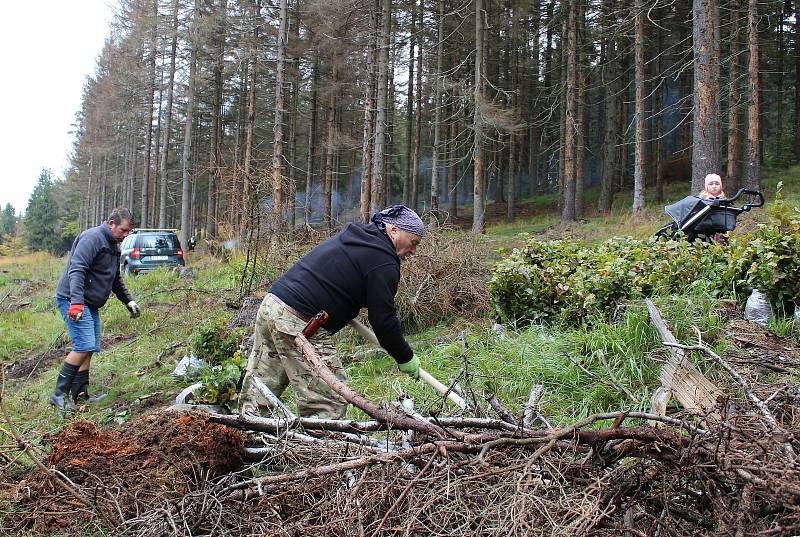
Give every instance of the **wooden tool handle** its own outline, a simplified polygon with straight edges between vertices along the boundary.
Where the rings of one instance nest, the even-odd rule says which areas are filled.
[[[452,390],[448,390],[448,387],[422,368],[419,369],[420,378],[434,388],[440,395],[445,396],[452,402],[462,409],[467,409],[467,402]],[[379,347],[380,345],[373,331],[356,319],[350,320],[350,325],[370,343]]]

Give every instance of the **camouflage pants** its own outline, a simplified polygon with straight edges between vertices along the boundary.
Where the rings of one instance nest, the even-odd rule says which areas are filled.
[[[248,362],[240,396],[241,411],[260,415],[272,415],[269,403],[252,381],[252,377],[258,377],[279,398],[288,385],[292,386],[300,415],[334,419],[342,418],[346,412],[347,402],[316,374],[294,345],[295,336],[301,333],[306,323],[292,313],[273,295],[267,294],[259,308],[255,325],[254,344]],[[346,382],[347,378],[330,334],[322,328],[308,341],[313,344],[320,357],[341,381]]]

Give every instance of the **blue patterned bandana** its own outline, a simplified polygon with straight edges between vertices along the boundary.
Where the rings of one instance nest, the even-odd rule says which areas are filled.
[[[424,225],[421,219],[415,211],[403,205],[392,205],[373,215],[371,220],[383,230],[386,224],[390,224],[394,225],[400,229],[423,238],[424,232]]]

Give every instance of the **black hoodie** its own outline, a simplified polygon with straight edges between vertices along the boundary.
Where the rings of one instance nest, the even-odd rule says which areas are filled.
[[[382,347],[400,363],[407,363],[413,356],[413,352],[403,337],[396,312],[394,299],[400,278],[400,260],[389,237],[373,223],[367,224],[349,223],[341,232],[313,248],[272,285],[270,292],[291,307],[309,316],[314,315],[324,309],[330,316],[328,321],[323,327],[331,333],[336,333],[358,314],[362,307],[367,307],[369,320]]]

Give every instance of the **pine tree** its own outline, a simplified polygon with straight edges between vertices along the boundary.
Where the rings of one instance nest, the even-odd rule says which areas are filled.
[[[58,208],[53,191],[53,180],[50,170],[45,168],[40,174],[35,187],[29,199],[23,222],[23,238],[26,245],[29,249],[39,251],[44,250],[54,254],[63,253],[63,243],[60,231],[60,221]]]
[[[12,237],[16,235],[16,216],[14,207],[8,202],[2,212],[0,212],[0,244],[2,244],[6,236],[10,236]]]

